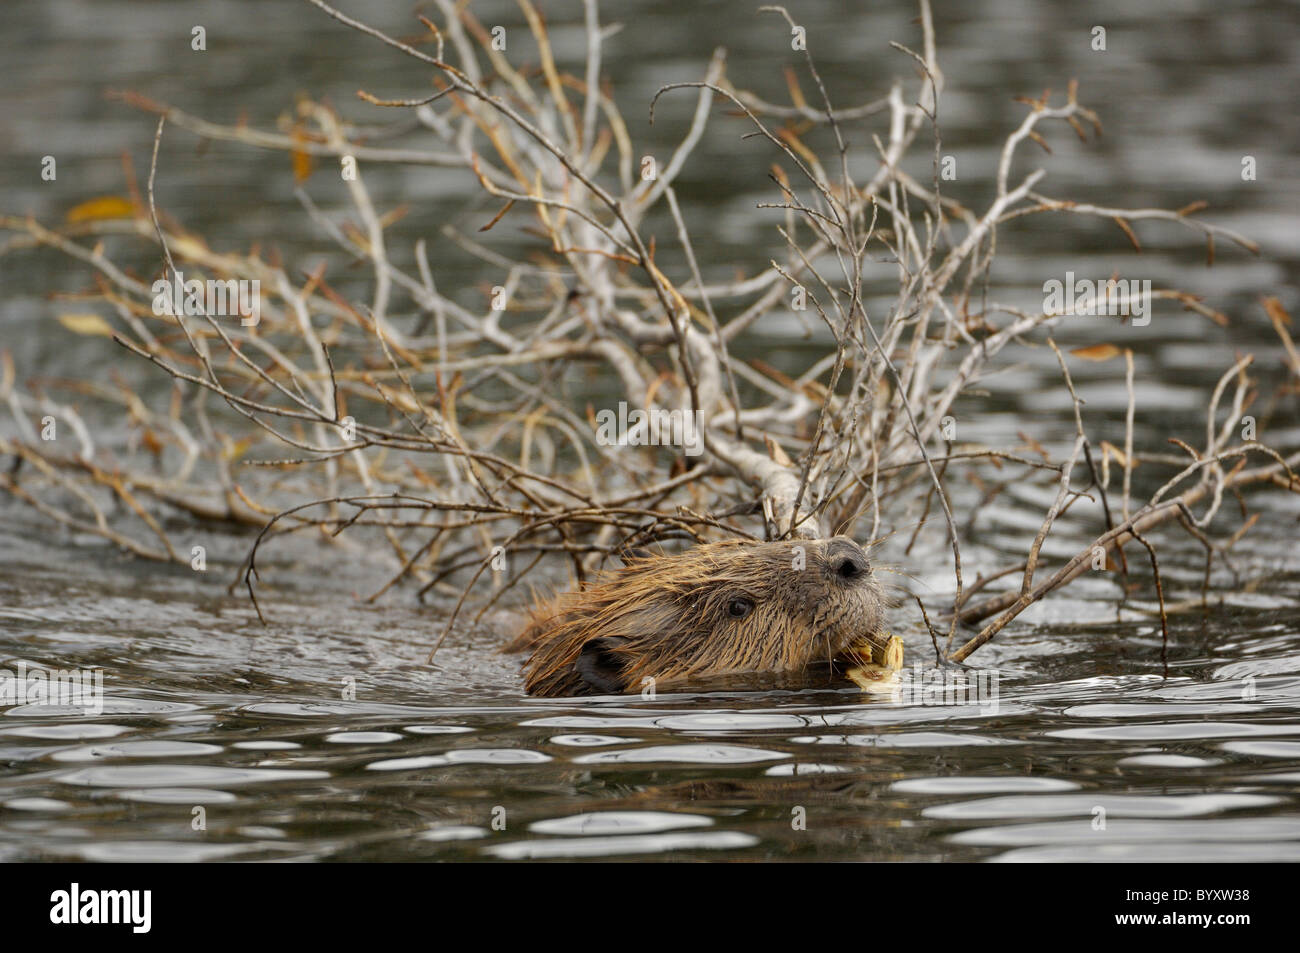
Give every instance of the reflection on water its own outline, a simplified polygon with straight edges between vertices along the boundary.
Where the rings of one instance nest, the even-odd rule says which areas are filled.
[[[1009,629],[975,660],[1001,672],[999,706],[902,706],[847,690],[732,692],[581,701],[522,698],[514,660],[496,654],[501,628],[458,632],[431,670],[422,659],[444,608],[421,612],[397,596],[379,608],[348,600],[366,567],[355,551],[281,548],[267,570],[269,627],[224,588],[249,540],[200,526],[216,581],[172,568],[136,565],[87,540],[56,535],[6,500],[0,503],[0,665],[102,668],[107,696],[98,715],[37,703],[0,709],[0,860],[340,860],[642,858],[953,860],[1299,860],[1300,637],[1295,503],[1284,499],[1240,547],[1238,567],[1252,584],[1173,619],[1167,671],[1149,592],[1139,592],[1117,619],[1113,587],[1085,580]],[[1213,270],[1200,269],[1199,237],[1176,229],[1143,231],[1145,276],[1210,296],[1235,319],[1229,331],[1172,310],[1125,334],[1138,357],[1142,439],[1203,426],[1199,378],[1234,349],[1273,341],[1255,300],[1297,284],[1300,144],[1291,101],[1300,69],[1300,6],[1184,4],[1178,18],[1127,3],[1051,2],[937,2],[940,57],[948,79],[943,141],[959,158],[959,196],[986,197],[998,141],[1024,113],[1010,98],[1075,78],[1107,124],[1106,139],[1088,151],[1060,136],[1048,164],[1054,192],[1126,206],[1212,200],[1215,220],[1263,242],[1259,260],[1227,251]],[[0,210],[55,218],[89,195],[121,191],[120,150],[142,159],[153,121],[99,98],[104,86],[132,87],[218,120],[271,125],[300,88],[346,102],[359,85],[404,95],[424,81],[292,0],[258,3],[256,16],[230,17],[200,4],[214,42],[205,59],[171,51],[195,18],[191,4],[6,0],[0,54],[13,73],[0,94],[0,150]],[[610,71],[628,110],[665,81],[696,79],[714,44],[726,43],[735,80],[778,100],[785,89],[773,57],[786,39],[744,6],[629,2],[604,5],[627,28],[611,40]],[[223,245],[276,244],[291,252],[322,247],[292,196],[288,160],[219,144],[200,152],[179,132],[166,144],[160,185],[167,210]],[[704,268],[724,272],[767,246],[772,221],[757,211],[771,157],[721,122],[680,182],[687,213],[715,226]],[[819,46],[823,72],[842,104],[870,98],[906,66],[890,60],[885,39],[913,42],[912,5],[821,2],[789,4]],[[98,366],[86,343],[49,333],[48,291],[84,288],[85,278],[51,257],[0,258],[0,327],[22,373],[79,376]],[[1100,276],[1133,263],[1122,241],[1030,220],[997,265],[1009,302],[1067,271]],[[989,396],[976,415],[984,439],[1010,442],[1027,425],[1039,440],[1074,432],[1068,400],[1036,386],[1059,372],[1043,347],[1017,351],[1018,372],[983,380]],[[413,204],[389,234],[396,249],[437,230],[466,187],[455,175],[376,170],[369,179],[377,205]],[[1053,491],[1015,486],[970,518],[991,566],[1036,528]],[[1075,378],[1095,421],[1117,420],[1127,403],[1106,367],[1078,366]],[[1202,554],[1191,546],[1161,556],[1171,598],[1197,596]],[[434,263],[440,285],[472,291],[487,276],[452,256]],[[922,585],[948,586],[947,563],[920,546],[906,565]],[[637,144],[668,144],[682,129],[669,109],[655,128],[633,123]],[[25,171],[50,150],[61,155],[58,186],[36,188]],[[412,3],[365,4],[378,24],[403,33]],[[561,57],[577,39],[558,3],[551,16]],[[1094,55],[1086,44],[1093,22],[1111,23],[1109,52]],[[1244,152],[1257,156],[1261,180],[1246,186],[1237,172]],[[1278,419],[1273,442],[1295,445],[1300,426]],[[1061,337],[1072,346],[1103,332],[1072,326]],[[474,4],[515,24],[512,3]],[[926,640],[907,631],[909,658],[925,659]],[[763,328],[784,350],[800,329]],[[1073,549],[1049,539],[1045,559]]]

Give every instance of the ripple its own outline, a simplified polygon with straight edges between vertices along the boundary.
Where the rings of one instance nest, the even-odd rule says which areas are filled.
[[[594,734],[586,734],[578,735],[558,735],[550,738],[551,743],[560,745],[578,747],[596,747],[614,744],[634,743],[635,739],[624,737]]]
[[[537,840],[516,842],[484,848],[486,853],[504,859],[543,859],[565,857],[590,857],[632,854],[665,853],[675,851],[703,849],[739,849],[753,846],[759,842],[757,838],[740,832],[724,831],[702,831],[698,832],[677,832],[636,836],[595,837],[564,840]]]
[[[218,745],[194,742],[167,740],[135,740],[109,744],[82,746],[55,752],[49,756],[50,760],[61,762],[76,762],[93,761],[114,758],[147,757],[181,757],[216,753],[224,749]]]
[[[551,757],[543,753],[526,749],[457,749],[440,754],[381,760],[367,764],[365,769],[379,771],[408,770],[457,764],[509,765],[542,763],[552,761]]]
[[[456,749],[445,753],[449,763],[458,764],[536,764],[552,761],[551,757],[543,753],[526,749],[507,748],[503,749]]]
[[[949,835],[948,840],[960,844],[996,846],[1099,844],[1118,842],[1138,844],[1166,843],[1191,845],[1197,842],[1264,842],[1300,840],[1300,817],[1262,817],[1201,820],[1179,820],[1119,819],[1108,822],[1105,830],[1092,830],[1090,819],[980,828]]]
[[[488,832],[483,828],[465,825],[449,825],[435,828],[419,833],[415,838],[422,840],[439,842],[475,839],[485,837]]]
[[[346,744],[376,744],[402,740],[404,736],[398,733],[378,731],[356,731],[354,732],[337,732],[326,736],[324,740],[329,743]]]
[[[101,841],[79,845],[62,845],[57,850],[57,854],[71,854],[89,861],[113,863],[134,862],[152,862],[157,863],[214,861],[265,849],[263,845],[253,844],[201,844],[190,842],[161,841]]]
[[[1185,740],[1223,738],[1235,738],[1245,736],[1278,735],[1300,734],[1300,726],[1290,725],[1252,724],[1237,722],[1161,722],[1129,725],[1119,725],[1064,729],[1046,732],[1049,737],[1089,740],[1118,740],[1122,741]]]
[[[84,769],[56,776],[57,781],[68,784],[101,787],[167,787],[201,785],[226,786],[290,780],[311,780],[329,778],[329,773],[324,771],[221,767],[200,765],[150,765],[102,766]]]
[[[1261,678],[1276,675],[1286,675],[1300,671],[1300,655],[1292,654],[1270,658],[1258,659],[1248,659],[1224,665],[1215,670],[1212,677],[1218,680],[1233,681],[1251,677]]]
[[[763,773],[768,776],[799,776],[841,773],[849,773],[854,769],[848,766],[816,763],[785,763],[768,767]]]
[[[1274,741],[1234,741],[1221,744],[1222,749],[1233,753],[1254,756],[1300,759],[1300,742]]]
[[[285,715],[299,717],[328,717],[388,716],[396,718],[414,718],[427,717],[434,713],[431,709],[405,705],[324,699],[305,702],[259,702],[242,706],[239,711],[245,713],[268,715]]]
[[[1260,783],[1285,783],[1289,784],[1300,785],[1300,772],[1296,772],[1292,771],[1267,774],[1259,774],[1247,776],[1243,780]]]
[[[308,703],[267,702],[251,704],[243,707],[241,711],[249,713],[260,714],[288,715],[309,717],[338,716],[355,714],[357,710],[356,705],[338,702],[314,702]]]
[[[237,800],[237,796],[232,793],[220,790],[191,787],[153,787],[126,789],[114,792],[115,797],[133,802],[201,805],[232,802]]]
[[[1205,758],[1175,754],[1153,753],[1136,755],[1120,759],[1117,763],[1121,765],[1148,767],[1189,768],[1207,767],[1222,763],[1220,759]]]
[[[1022,743],[1008,739],[1003,739],[969,733],[923,732],[901,732],[889,734],[837,735],[803,736],[789,739],[792,743],[844,745],[859,747],[905,748],[922,747],[951,747],[1008,745]]]
[[[1089,816],[1099,808],[1105,809],[1108,821],[1111,816],[1154,818],[1205,816],[1231,810],[1269,805],[1280,802],[1278,797],[1264,795],[1219,793],[1190,795],[1162,795],[1049,794],[1045,795],[999,797],[929,806],[921,812],[924,816],[948,820],[991,819],[1016,819],[1030,817],[1044,817]]]
[[[789,753],[740,746],[709,744],[684,744],[651,746],[613,751],[604,751],[580,756],[573,759],[574,763],[594,764],[603,763],[683,763],[706,764],[744,764],[791,758]]]
[[[519,723],[521,727],[535,727],[576,729],[589,728],[595,729],[636,727],[653,728],[658,726],[659,719],[652,717],[626,717],[584,715],[582,716],[553,716],[524,720]]]
[[[18,811],[54,812],[72,810],[72,805],[63,801],[42,797],[24,797],[15,798],[2,802],[5,808]]]
[[[24,726],[4,729],[0,729],[0,736],[7,736],[54,740],[87,740],[112,737],[135,730],[127,726],[108,724],[100,724],[60,723],[62,724]]]
[[[443,725],[432,724],[428,725],[412,725],[404,727],[403,730],[413,734],[427,735],[436,734],[469,733],[475,730],[469,727],[457,725]]]
[[[301,744],[296,742],[279,740],[252,740],[236,742],[230,746],[237,749],[254,750],[290,750],[302,748]]]
[[[1172,703],[1150,704],[1087,704],[1069,707],[1062,711],[1064,715],[1074,717],[1132,718],[1138,717],[1157,716],[1198,715],[1203,714],[1220,715],[1250,712],[1257,709],[1251,705],[1219,702],[1210,704],[1178,704]]]
[[[366,765],[366,770],[385,771],[408,770],[447,765],[450,761],[443,755],[430,755],[392,759],[388,759],[372,762]]]
[[[1300,844],[1288,843],[1277,844],[1199,842],[1191,844],[1161,843],[1151,844],[1118,843],[1091,845],[1045,846],[1017,848],[990,858],[992,862],[1013,863],[1029,862],[1042,863],[1181,863],[1194,862],[1227,863],[1250,862],[1275,863],[1292,863],[1300,861]]]
[[[948,777],[938,776],[922,778],[912,778],[893,782],[891,790],[907,793],[936,794],[970,794],[1036,792],[1058,792],[1078,789],[1081,785],[1067,780],[1043,777],[952,776]]]
[[[84,706],[52,705],[36,703],[12,707],[3,713],[7,716],[20,717],[58,716],[71,715],[89,718],[104,715],[129,715],[133,714],[150,715],[195,711],[200,709],[201,705],[124,697],[104,697],[102,701],[102,711],[98,713],[89,713]]]
[[[528,830],[541,834],[575,835],[650,834],[680,828],[713,826],[713,820],[706,816],[652,811],[606,811],[582,813],[565,817],[541,820],[529,824]]]
[[[42,623],[46,621],[44,617],[37,613],[25,610],[14,608],[0,608],[0,618],[7,618]],[[46,633],[47,637],[53,636],[57,637],[64,633]],[[81,633],[71,633],[74,637],[80,637]]]
[[[809,724],[809,719],[801,716],[764,713],[727,712],[715,712],[662,717],[656,720],[657,726],[671,730],[700,731],[754,730],[806,728]]]
[[[995,714],[999,718],[1038,714],[1039,710],[1032,706],[1000,698],[997,703],[996,712],[991,712],[991,704],[939,705],[910,704],[906,705],[889,705],[877,704],[844,712],[829,712],[817,718],[817,722],[830,726],[856,727],[861,726],[879,726],[925,722],[948,722],[977,719],[986,720]]]
[[[283,829],[273,827],[254,825],[238,827],[235,832],[247,838],[279,840],[285,839],[288,835]]]

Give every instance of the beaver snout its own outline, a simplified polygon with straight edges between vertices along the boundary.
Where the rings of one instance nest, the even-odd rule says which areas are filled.
[[[706,679],[724,675],[788,673],[804,669],[815,660],[827,661],[855,640],[877,634],[883,622],[883,596],[864,548],[845,536],[828,540],[755,543],[736,540],[705,544],[675,555],[637,555],[584,590],[565,594],[535,608],[530,623],[510,648],[533,650],[523,669],[528,693],[551,696],[638,691],[644,684]]]
[[[869,558],[857,543],[845,537],[836,537],[827,543],[827,552],[828,562],[835,575],[847,582],[865,580],[871,573]]]

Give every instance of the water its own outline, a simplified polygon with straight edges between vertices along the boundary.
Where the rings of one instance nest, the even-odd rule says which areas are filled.
[[[1300,827],[1294,796],[1300,785],[1300,637],[1295,622],[1296,574],[1214,610],[1174,616],[1166,677],[1158,625],[1132,611],[1116,624],[1096,605],[1068,598],[1047,607],[1058,617],[1017,629],[981,654],[999,673],[997,705],[901,705],[847,691],[662,694],[656,699],[540,700],[520,696],[513,659],[491,651],[502,639],[488,627],[460,633],[439,653],[440,670],[422,665],[438,613],[287,589],[263,600],[270,624],[262,626],[245,599],[222,594],[230,566],[217,578],[118,559],[91,545],[38,542],[38,524],[10,508],[0,547],[0,657],[11,670],[18,664],[99,668],[105,672],[103,712],[95,717],[34,705],[8,708],[0,722],[0,859],[440,859],[617,857],[862,859],[1299,859]],[[305,580],[321,560],[277,566],[277,577]],[[923,660],[923,641],[911,638],[908,652]],[[1093,624],[1066,622],[1091,611]]]
[[[1295,550],[1298,497],[1251,500],[1266,516],[1239,548],[1202,609],[1200,547],[1173,533],[1162,535],[1162,571],[1174,614],[1163,646],[1149,576],[1133,553],[1135,590],[1120,610],[1114,582],[1085,579],[1026,615],[972,660],[999,673],[997,706],[900,705],[847,690],[690,692],[653,699],[537,700],[521,695],[515,660],[494,651],[513,631],[503,615],[458,627],[432,669],[423,660],[450,607],[416,604],[409,589],[366,603],[386,567],[366,564],[364,542],[280,543],[264,556],[263,626],[234,580],[249,534],[177,520],[168,525],[209,548],[209,572],[137,563],[92,540],[56,531],[10,499],[0,500],[0,665],[102,668],[106,701],[99,716],[26,705],[0,711],[0,859],[335,860],[570,858],[973,860],[1300,860],[1300,555]],[[1123,4],[982,2],[936,4],[941,61],[948,79],[943,142],[958,158],[960,198],[986,196],[997,143],[1023,112],[1009,97],[1079,77],[1084,101],[1101,110],[1107,135],[1089,148],[1057,129],[1045,192],[1127,206],[1212,201],[1211,219],[1261,241],[1259,259],[1221,247],[1217,267],[1205,270],[1196,234],[1144,225],[1140,276],[1205,294],[1234,319],[1228,330],[1168,309],[1116,342],[1138,351],[1141,444],[1203,429],[1203,387],[1235,348],[1256,350],[1262,390],[1281,380],[1280,357],[1256,297],[1276,293],[1298,314],[1300,143],[1290,98],[1300,75],[1300,8],[1293,4],[1167,4],[1157,13]],[[304,88],[352,108],[355,87],[408,95],[417,74],[295,1],[229,5],[18,1],[0,11],[0,55],[12,68],[0,109],[0,209],[54,219],[85,197],[121,190],[120,150],[128,148],[141,175],[153,120],[99,97],[105,86],[134,88],[212,118],[232,120],[242,108],[264,127]],[[732,78],[774,100],[782,96],[783,30],[735,3],[619,3],[604,15],[629,25],[611,44],[611,70],[626,110],[645,102],[661,82],[697,77],[715,43],[729,46]],[[196,153],[192,136],[172,129],[160,165],[160,201],[225,248],[259,237],[310,263],[322,247],[292,197],[285,157],[217,144]],[[87,277],[51,254],[0,255],[0,332],[23,377],[123,373],[149,395],[163,392],[154,374],[50,328],[49,291],[82,289]],[[769,156],[720,120],[681,183],[688,216],[713,239],[707,268],[721,275],[769,242],[770,220],[755,210]],[[808,30],[839,103],[871,99],[904,67],[884,41],[916,42],[906,3],[845,14],[838,3],[791,5]],[[1010,233],[994,278],[1030,301],[1048,276],[1133,272],[1134,257],[1107,225],[1041,220]],[[985,439],[1014,442],[1019,429],[1056,448],[1074,429],[1049,350],[1017,349],[1015,372],[989,379],[967,409]],[[394,169],[369,178],[378,204],[412,203],[413,213],[390,231],[391,247],[405,250],[458,206],[456,179]],[[1023,484],[974,516],[973,565],[988,569],[1020,553],[1051,493]],[[1106,364],[1074,370],[1096,437],[1115,440],[1126,398]],[[911,555],[886,553],[934,606],[949,583],[940,539],[923,538]],[[682,131],[685,104],[653,126],[632,125],[638,142],[665,147]],[[1082,510],[1043,550],[1049,560],[1071,553],[1094,526]],[[434,263],[441,286],[467,288],[486,277],[452,255]],[[1287,448],[1300,443],[1293,403],[1265,421],[1267,439]],[[398,34],[414,30],[407,4],[367,4],[367,17]],[[928,641],[901,610],[895,620],[912,662],[929,658]],[[792,354],[799,328],[771,324],[758,342]],[[575,50],[575,5],[553,4],[547,14]],[[32,173],[45,153],[59,154],[60,180],[42,187]],[[1079,325],[1061,331],[1062,345],[1088,344],[1111,332]],[[484,22],[519,23],[510,5],[483,4]],[[209,53],[188,51],[191,24],[209,26]],[[1088,50],[1093,24],[1109,26],[1108,52]],[[309,184],[321,204],[341,201],[318,176]],[[1241,155],[1258,159],[1259,180],[1240,180]]]

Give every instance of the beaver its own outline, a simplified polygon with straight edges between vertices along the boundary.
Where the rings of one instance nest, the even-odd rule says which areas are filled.
[[[797,672],[818,661],[829,661],[854,641],[878,636],[883,622],[884,597],[865,550],[847,536],[837,538],[758,543],[734,540],[702,544],[679,554],[636,554],[625,557],[623,567],[604,573],[593,585],[538,604],[524,630],[505,651],[532,650],[523,667],[527,693],[546,697],[637,692],[646,677],[658,684],[731,675]]]

